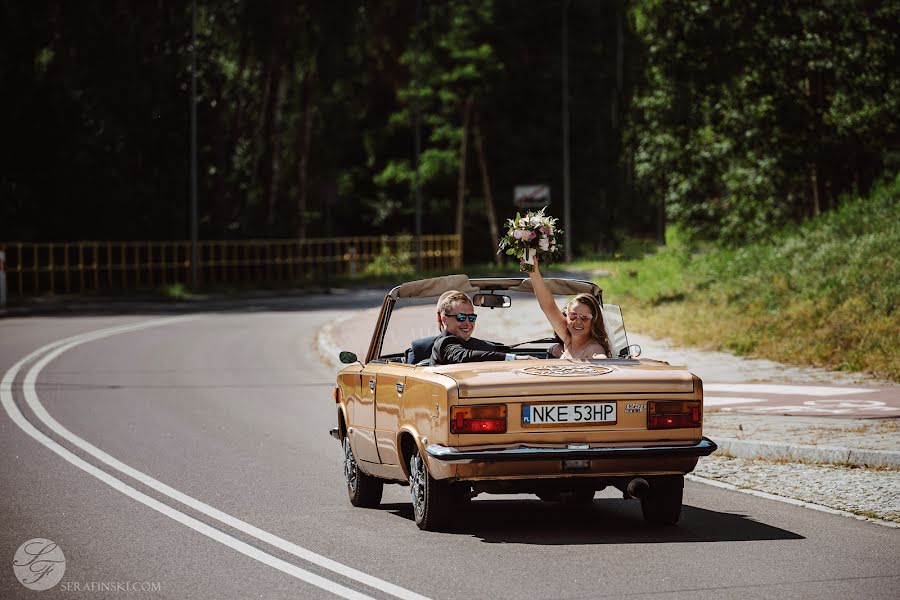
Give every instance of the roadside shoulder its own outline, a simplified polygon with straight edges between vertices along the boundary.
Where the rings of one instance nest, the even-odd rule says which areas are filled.
[[[893,469],[856,468],[836,465],[819,465],[746,459],[714,455],[700,460],[693,474],[687,477],[721,483],[721,487],[749,493],[759,492],[793,504],[806,505],[810,508],[825,507],[840,514],[845,514],[866,520],[872,520],[894,527],[900,527],[900,471]]]

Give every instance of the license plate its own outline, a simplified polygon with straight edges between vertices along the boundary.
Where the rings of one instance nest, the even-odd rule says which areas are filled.
[[[522,422],[524,426],[571,424],[615,424],[617,420],[616,411],[616,403],[598,403],[568,404],[539,404],[522,406]]]

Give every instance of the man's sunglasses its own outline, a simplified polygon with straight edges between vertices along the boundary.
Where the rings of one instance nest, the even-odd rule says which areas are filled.
[[[468,317],[468,321],[474,323],[477,318],[477,314],[456,313],[455,315],[451,314],[444,314],[444,316],[449,317],[455,317],[458,322],[465,322]]]

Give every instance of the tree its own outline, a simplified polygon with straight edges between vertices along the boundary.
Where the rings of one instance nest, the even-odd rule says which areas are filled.
[[[845,0],[818,4],[725,2],[721,3],[665,2],[651,0],[635,4],[634,17],[646,46],[645,81],[631,117],[638,183],[643,192],[665,203],[669,216],[699,235],[737,243],[764,236],[775,227],[833,208],[839,195],[846,191],[865,191],[883,169],[898,139],[895,115],[900,96],[896,81],[898,58],[893,28],[900,13],[897,1],[875,5],[863,1]]]
[[[407,84],[398,92],[403,106],[390,117],[395,127],[407,130],[412,123],[412,107],[416,103],[424,116],[428,145],[420,157],[420,185],[435,195],[447,189],[448,178],[458,172],[456,219],[456,234],[464,237],[464,214],[467,182],[466,168],[470,122],[478,122],[480,105],[491,100],[491,80],[503,67],[497,60],[488,36],[493,24],[493,3],[474,0],[455,0],[446,3],[430,5],[412,43],[402,58],[410,72]],[[407,197],[412,194],[415,175],[410,159],[405,155],[391,160],[376,178],[376,182],[386,190],[399,187]],[[479,129],[478,144],[485,202],[491,199],[484,148]],[[494,210],[490,207],[485,213],[492,215]],[[423,37],[431,43],[422,43]]]

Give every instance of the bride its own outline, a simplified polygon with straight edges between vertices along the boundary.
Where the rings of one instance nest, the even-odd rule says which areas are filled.
[[[558,336],[562,339],[563,345],[562,359],[589,359],[606,358],[610,356],[610,347],[599,303],[594,296],[586,293],[578,294],[566,306],[565,311],[560,312],[552,294],[541,276],[537,258],[535,258],[533,271],[529,273],[535,294],[542,310]]]

